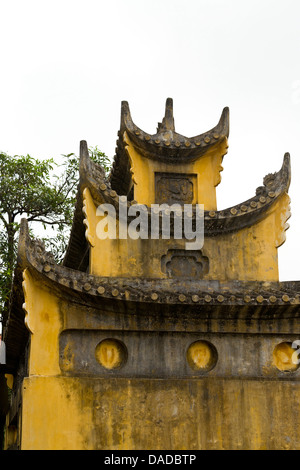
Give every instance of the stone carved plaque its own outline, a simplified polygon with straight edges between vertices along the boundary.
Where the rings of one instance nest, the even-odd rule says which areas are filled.
[[[196,180],[197,176],[192,174],[168,173],[155,173],[155,201],[157,204],[161,204],[165,203],[170,205],[175,203],[184,204],[193,204],[195,198],[196,184]]]
[[[62,331],[59,337],[59,364],[63,376],[106,378],[112,377],[141,378],[147,377],[152,378],[181,377],[186,378],[209,374],[214,377],[259,378],[265,379],[267,374],[283,378],[287,372],[278,371],[271,360],[274,350],[282,341],[282,335],[270,334],[251,334],[215,333],[195,331],[159,331],[127,330],[105,330],[101,329],[71,329]],[[126,360],[122,362],[120,367],[114,368],[105,368],[97,359],[97,349],[99,345],[108,341],[123,345],[128,353]],[[300,379],[300,367],[293,372],[294,386]],[[210,354],[205,354],[205,350],[198,350],[199,343],[204,343],[209,346]],[[299,335],[290,335],[288,341],[298,340]],[[249,350],[253,359],[249,362]],[[210,368],[215,363],[217,367]],[[206,358],[208,363],[205,368]]]
[[[197,251],[178,250],[174,249],[175,250],[168,250],[167,254],[162,256],[161,263],[162,272],[166,273],[169,278],[187,278],[202,279],[208,273],[209,269],[209,261],[207,257],[202,254],[201,250]]]

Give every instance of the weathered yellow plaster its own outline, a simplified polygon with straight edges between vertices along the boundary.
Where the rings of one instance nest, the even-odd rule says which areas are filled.
[[[281,371],[293,371],[297,370],[299,366],[298,361],[294,362],[294,358],[295,350],[292,346],[292,343],[282,342],[275,347],[273,353],[273,362],[277,369]]]
[[[265,380],[263,384],[260,380],[211,379],[206,377],[196,380],[107,379],[68,377],[29,377],[24,380],[23,395],[22,450],[138,450],[142,449],[159,450],[248,450],[278,450],[299,449],[298,406],[297,384],[293,382]]]
[[[285,241],[285,231],[289,225],[285,223],[290,215],[290,199],[287,194],[283,194],[264,215],[263,219],[254,225],[235,232],[222,234],[211,238],[204,235],[204,245],[201,253],[209,259],[209,270],[203,279],[226,281],[239,279],[247,281],[258,280],[275,281],[279,280],[277,248]],[[88,235],[93,241],[90,252],[90,273],[103,276],[134,277],[142,276],[152,278],[166,278],[167,274],[162,272],[161,257],[171,249],[185,249],[185,240],[164,240],[142,239],[134,240],[128,237],[124,240],[118,239],[110,239],[100,240],[95,232]],[[87,213],[87,223],[90,229],[97,231],[97,223],[104,218],[96,215],[96,206],[89,198],[89,209]],[[116,233],[118,238],[118,226]]]
[[[5,374],[6,382],[7,382],[7,386],[11,389],[13,388],[14,378],[15,377],[11,374]]]
[[[91,416],[92,410],[85,405],[89,398],[89,391],[86,389],[84,398],[78,391],[78,378],[71,379],[59,377],[42,377],[33,376],[24,379],[23,390],[22,440],[21,447],[22,450],[81,450],[92,449],[93,441],[87,442],[85,438],[92,423]]]
[[[216,197],[216,191],[215,187],[220,183],[221,179],[220,173],[223,169],[221,165],[223,157],[227,152],[228,145],[226,137],[222,142],[212,146],[205,155],[190,163],[183,163],[177,164],[173,162],[169,164],[149,159],[141,155],[134,147],[126,131],[124,134],[124,141],[126,144],[126,149],[130,162],[134,185],[134,199],[140,204],[150,205],[155,203],[155,172],[171,173],[194,174],[197,176],[197,187],[195,187],[193,204],[204,204],[205,210],[216,210],[217,206]]]
[[[29,272],[30,271],[26,268],[23,273],[23,282],[22,284],[24,296],[24,300],[23,308],[25,312],[25,317],[24,321],[27,328],[30,332],[31,333],[33,333],[33,327],[32,322],[33,324],[34,320],[30,318],[30,313],[33,309],[34,302],[34,298],[32,294],[32,283],[30,282],[31,278]]]
[[[23,398],[19,424],[22,450],[129,450],[268,449],[300,449],[300,437],[297,411],[299,407],[296,380],[275,380],[283,370],[291,370],[292,349],[284,347],[268,350],[266,345],[261,348],[264,359],[262,374],[249,378],[230,375],[232,364],[226,365],[225,376],[209,375],[217,371],[218,352],[211,342],[196,339],[179,352],[186,359],[182,366],[184,375],[190,369],[197,372],[190,378],[170,376],[141,378],[145,375],[118,376],[132,360],[141,361],[140,356],[132,358],[131,341],[126,345],[112,337],[118,331],[139,334],[139,355],[143,350],[143,339],[148,328],[151,334],[182,332],[257,334],[257,324],[249,325],[249,317],[227,323],[225,333],[224,326],[213,309],[192,311],[191,319],[178,308],[173,318],[171,307],[165,316],[148,303],[155,313],[152,318],[136,307],[123,304],[93,295],[93,302],[86,304],[79,291],[74,292],[74,298],[57,283],[52,285],[50,280],[32,268],[24,269],[23,276],[25,323],[30,333],[29,369],[22,388]],[[201,255],[203,260],[208,260],[209,268],[203,275],[204,280],[220,281],[278,281],[278,266],[277,249],[285,240],[286,222],[290,215],[288,194],[283,194],[265,213],[259,222],[231,233],[222,233],[214,237],[205,236]],[[110,277],[136,277],[148,279],[165,279],[168,275],[161,265],[170,250],[185,250],[185,240],[163,239],[99,238],[98,224],[106,220],[109,225],[113,217],[100,215],[89,189],[83,188],[83,208],[86,236],[90,249],[90,274]],[[138,203],[149,206],[155,202],[155,172],[195,175],[194,203],[203,204],[206,211],[217,211],[216,187],[219,183],[222,159],[227,151],[227,138],[212,147],[199,159],[189,163],[169,164],[148,159],[140,155],[125,132],[124,139],[131,166],[134,188],[134,198]],[[12,424],[7,435],[7,446],[14,445],[17,437],[16,428]],[[92,337],[100,333],[91,353],[84,342],[85,333]],[[277,327],[276,319],[272,317],[262,328],[269,333]],[[289,333],[287,322],[281,324],[282,334]],[[126,228],[117,221],[116,234]],[[160,361],[164,359],[163,347],[156,359]],[[152,292],[151,299],[158,299],[158,293]],[[76,274],[69,283],[77,284]],[[82,355],[75,356],[83,344]],[[193,254],[186,249],[186,256]]]
[[[25,292],[25,303],[26,313],[25,322],[31,334],[29,365],[29,375],[51,375],[60,374],[58,362],[58,336],[62,326],[59,310],[58,299],[46,286],[32,276],[27,268],[23,274],[24,279],[23,288]]]

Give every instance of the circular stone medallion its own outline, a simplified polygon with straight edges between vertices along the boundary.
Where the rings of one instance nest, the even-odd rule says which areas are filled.
[[[190,345],[187,351],[187,361],[189,365],[193,370],[198,371],[208,371],[212,370],[215,366],[217,362],[218,356],[217,351],[214,345],[206,341],[200,340],[195,342]]]
[[[297,360],[297,354],[293,355],[297,350],[292,347],[292,343],[286,342],[282,342],[275,347],[273,351],[273,360],[274,364],[278,370],[285,372],[292,372],[297,370],[299,366],[298,361],[294,361],[295,357]]]
[[[114,339],[105,339],[99,343],[96,347],[95,351],[95,355],[96,359],[100,365],[109,370],[119,369],[126,363],[127,359],[127,349],[125,345],[121,341]]]

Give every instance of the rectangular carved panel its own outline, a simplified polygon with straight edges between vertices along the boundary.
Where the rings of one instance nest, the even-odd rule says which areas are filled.
[[[170,205],[175,203],[184,204],[189,204],[196,203],[196,187],[197,175],[192,174],[176,173],[155,173],[155,201],[157,204],[161,204],[165,203]]]
[[[290,375],[283,371],[278,370],[273,363],[273,351],[276,346],[285,341],[292,342],[300,337],[296,335],[233,334],[198,332],[112,330],[111,330],[65,330],[59,336],[59,362],[62,373],[68,376],[124,377],[131,378],[187,378],[208,376],[212,377],[249,378],[274,378],[286,380],[288,378],[295,383],[300,380],[300,367]],[[208,346],[203,350],[203,342]],[[100,350],[103,344],[102,356]],[[202,312],[199,308],[198,316]],[[202,344],[198,350],[198,343]],[[207,365],[203,363],[209,359]]]
[[[178,250],[174,249],[172,250],[168,250],[167,254],[162,256],[161,261],[162,272],[167,274],[169,278],[186,278],[203,279],[209,270],[209,261],[207,257],[202,254],[201,250],[190,251],[186,250]]]

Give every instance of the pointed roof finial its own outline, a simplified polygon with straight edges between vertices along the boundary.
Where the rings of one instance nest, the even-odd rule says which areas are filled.
[[[159,123],[158,128],[158,132],[170,131],[175,132],[175,126],[173,114],[173,99],[171,98],[167,98],[165,108],[165,116],[162,121],[162,123]]]

